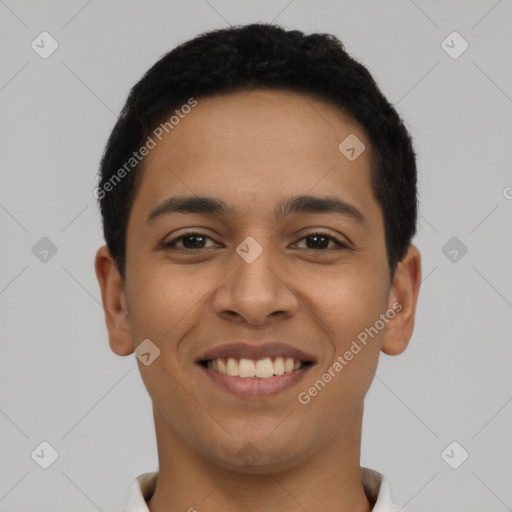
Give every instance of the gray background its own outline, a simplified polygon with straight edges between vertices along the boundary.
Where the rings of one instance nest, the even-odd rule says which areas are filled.
[[[92,193],[101,152],[131,86],[166,51],[203,31],[233,24],[273,20],[287,28],[334,33],[370,70],[386,95],[402,114],[416,142],[420,177],[421,213],[417,243],[423,255],[423,277],[414,336],[407,351],[400,357],[383,356],[367,400],[363,435],[362,464],[383,472],[390,481],[393,500],[413,511],[512,511],[512,397],[511,374],[512,242],[512,181],[510,150],[512,129],[512,1],[263,1],[241,2],[222,0],[122,2],[80,1],[54,2],[0,0],[1,67],[0,90],[2,162],[0,192],[1,251],[0,284],[1,355],[0,362],[0,511],[120,511],[126,504],[133,479],[143,472],[158,469],[150,401],[138,372],[135,356],[121,358],[110,352],[93,264],[94,252],[103,243],[98,212]],[[60,46],[48,59],[42,59],[30,46],[42,31],[48,31]],[[48,469],[42,469],[30,456],[43,440],[51,444],[60,456]],[[470,44],[459,58],[451,58],[440,44],[455,30]],[[470,456],[458,469],[452,469],[440,455],[455,440]],[[43,263],[31,250],[42,237],[50,238],[58,252]],[[454,236],[469,249],[463,257],[459,247],[456,257],[443,247]],[[452,464],[460,460],[461,448],[448,451]],[[461,45],[447,40],[456,51]]]

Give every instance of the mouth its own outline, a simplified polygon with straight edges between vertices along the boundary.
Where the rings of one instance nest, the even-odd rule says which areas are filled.
[[[313,364],[313,361],[304,360],[300,360],[290,357],[266,357],[262,359],[255,360],[246,358],[231,358],[217,358],[210,360],[202,360],[198,363],[205,368],[214,372],[224,375],[246,379],[251,378],[266,379],[277,376],[298,371]]]
[[[267,343],[252,345],[243,342],[218,347],[202,355],[196,362],[203,375],[207,376],[218,390],[227,391],[231,394],[243,399],[260,398],[275,395],[293,387],[305,376],[316,363],[315,359],[310,355],[291,346],[279,343]]]

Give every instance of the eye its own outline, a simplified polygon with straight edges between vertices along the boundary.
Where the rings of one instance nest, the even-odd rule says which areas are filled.
[[[312,244],[305,244],[308,245],[305,249],[316,251],[329,249],[328,244],[332,241],[335,245],[335,247],[331,247],[335,250],[349,249],[348,247],[336,238],[327,233],[323,232],[316,231],[303,237],[300,241],[305,240],[312,240]]]
[[[203,245],[206,239],[212,240],[211,238],[201,233],[195,232],[190,232],[182,235],[178,237],[163,245],[163,248],[168,249],[189,250],[200,249],[204,248]],[[176,245],[180,242],[182,242],[182,246]]]

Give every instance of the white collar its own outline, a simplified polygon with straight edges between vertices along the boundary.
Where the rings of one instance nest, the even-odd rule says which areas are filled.
[[[361,468],[361,476],[364,489],[370,501],[374,503],[372,512],[396,512],[400,511],[405,512],[404,509],[400,509],[392,502],[388,483],[384,476],[376,471],[368,468]],[[141,474],[137,477],[133,483],[128,503],[123,512],[150,512],[146,502],[152,495],[155,489],[158,476],[158,471]]]

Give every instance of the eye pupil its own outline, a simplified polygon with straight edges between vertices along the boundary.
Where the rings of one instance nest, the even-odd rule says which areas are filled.
[[[312,248],[308,242],[307,244],[308,248],[313,249],[315,249],[327,247],[329,242],[327,237],[323,235],[317,234],[319,235],[311,235],[307,237],[307,241],[313,239],[317,241],[319,240],[317,239],[323,239],[324,243],[320,243],[320,248],[318,244],[313,244]],[[327,242],[326,244],[325,242],[326,240]]]
[[[190,248],[194,248],[200,246],[201,242],[197,243],[187,243],[187,240],[194,239],[204,239],[204,236],[198,235],[187,235],[189,236],[184,236],[182,239],[183,244],[187,249]]]

